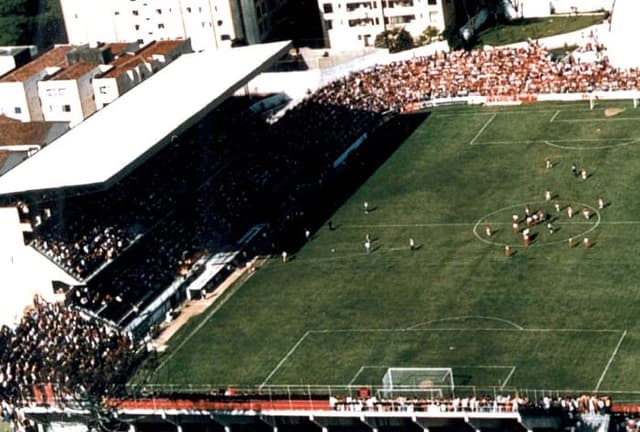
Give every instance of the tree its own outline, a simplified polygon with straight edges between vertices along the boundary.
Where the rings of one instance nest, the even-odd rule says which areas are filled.
[[[55,43],[64,43],[66,38],[60,5],[58,0],[0,0],[0,45],[34,44],[44,48]]]
[[[386,30],[377,35],[374,44],[375,47],[389,49],[390,54],[410,49],[415,46],[411,34],[403,28],[395,28],[390,30]]]
[[[431,26],[427,26],[421,34],[419,38],[419,45],[427,45],[439,39],[440,33],[437,28]]]
[[[451,26],[447,26],[443,32],[443,37],[446,39],[451,50],[457,50],[463,48],[463,40],[459,33],[459,28],[456,26],[449,25]]]

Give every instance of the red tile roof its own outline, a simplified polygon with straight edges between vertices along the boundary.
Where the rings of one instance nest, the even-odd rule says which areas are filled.
[[[102,74],[101,78],[111,78],[120,76],[120,75],[144,62],[144,59],[140,56],[127,55],[123,55],[111,63],[114,67],[103,75]]]
[[[167,40],[165,41],[156,41],[148,45],[138,52],[139,55],[149,55],[158,54],[163,55],[168,53],[174,50],[178,47],[186,43],[186,40]]]
[[[35,144],[40,145],[44,144],[47,137],[52,126],[56,124],[55,122],[24,122],[1,115],[0,116],[0,145],[5,146],[9,146],[31,144]]]
[[[83,76],[92,70],[98,67],[98,65],[94,63],[84,62],[79,62],[61,71],[50,78],[52,80],[74,80],[79,78]]]
[[[58,46],[46,52],[39,57],[18,68],[11,71],[0,78],[0,82],[19,82],[24,81],[40,71],[48,67],[64,67],[67,65],[66,60],[66,53],[72,49],[72,46]]]
[[[126,52],[127,52],[128,47],[133,44],[132,43],[124,42],[118,42],[114,43],[108,43],[107,45],[111,50],[112,56],[116,57]]]
[[[141,49],[133,55],[125,54],[111,63],[114,67],[101,77],[110,78],[117,77],[129,70],[151,59],[152,55],[166,55],[187,42],[184,40],[168,40],[166,41],[154,41]]]

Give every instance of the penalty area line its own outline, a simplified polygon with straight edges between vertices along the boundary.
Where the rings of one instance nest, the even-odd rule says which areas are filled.
[[[262,389],[270,380],[273,376],[291,356],[297,349],[312,331],[310,330],[303,335],[285,355],[266,377],[264,381],[260,384],[259,389]]]
[[[605,377],[622,343],[627,334],[627,330],[624,331],[619,340],[603,371],[595,387],[594,392],[598,392],[601,384]]]
[[[500,387],[500,390],[503,390],[515,372],[516,368],[517,367],[513,366],[510,371],[508,375]]]
[[[495,118],[497,115],[497,113],[494,113],[485,123],[481,129],[478,132],[472,139],[469,143],[469,145],[474,145],[477,140],[480,136],[492,122]]]

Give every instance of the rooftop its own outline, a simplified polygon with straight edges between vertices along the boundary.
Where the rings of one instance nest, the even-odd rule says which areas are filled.
[[[231,49],[183,55],[162,70],[83,122],[0,178],[0,195],[68,187],[101,184],[110,180],[136,163],[143,156],[158,150],[159,144],[165,145],[183,124],[196,121],[288,51],[291,42],[279,42]]]
[[[24,81],[35,74],[48,67],[66,67],[66,53],[72,49],[72,46],[64,45],[66,46],[58,46],[46,52],[39,57],[24,65],[11,71],[0,78],[0,82],[19,82]]]
[[[164,55],[174,50],[178,47],[188,42],[184,40],[170,40],[168,41],[155,41],[144,47],[134,54],[125,53],[111,63],[114,67],[100,77],[103,78],[112,78],[117,77],[123,74],[127,71],[143,63],[148,60],[154,55]]]
[[[0,115],[0,129],[2,133],[0,135],[0,146],[36,145],[40,145],[44,144],[48,137],[52,127],[59,124],[55,122],[24,122]]]
[[[99,66],[96,63],[80,62],[62,70],[58,73],[52,76],[49,80],[74,80],[79,78],[85,75]]]
[[[145,56],[147,55],[160,54],[166,54],[174,50],[178,47],[188,42],[185,40],[166,40],[164,41],[155,41],[144,47],[140,50],[137,54]]]

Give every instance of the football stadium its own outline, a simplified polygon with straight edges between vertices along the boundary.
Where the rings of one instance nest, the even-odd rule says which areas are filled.
[[[394,119],[366,142],[368,146],[395,150],[375,170],[368,164],[361,169],[363,184],[344,184],[355,189],[323,223],[314,225],[308,240],[303,225],[293,224],[287,232],[304,244],[284,261],[278,253],[264,260],[254,273],[233,287],[225,301],[198,317],[173,338],[148,378],[150,384],[202,388],[203,384],[245,386],[381,386],[388,368],[451,368],[456,391],[550,391],[574,394],[597,392],[635,401],[640,378],[634,368],[634,332],[637,229],[635,179],[637,170],[635,124],[640,122],[640,111],[633,109],[632,102],[606,101],[590,109],[588,102],[501,107],[443,107]],[[377,148],[365,148],[357,155],[358,161],[379,161]],[[526,212],[543,214],[537,222],[527,222]],[[587,172],[585,180],[572,172],[572,165]],[[334,203],[327,200],[317,206],[330,208]],[[528,228],[530,241],[522,239]]]
[[[635,290],[640,274],[635,262],[640,236],[637,153],[640,149],[639,69],[617,69],[603,61],[584,63],[567,58],[557,61],[539,44],[479,51],[441,53],[354,70],[311,91],[275,121],[260,109],[264,101],[235,93],[289,49],[286,42],[236,51],[243,54],[186,55],[1,178],[3,235],[12,235],[13,247],[5,245],[0,259],[18,288],[17,266],[39,265],[37,274],[54,282],[54,296],[31,290],[32,302],[15,321],[3,315],[0,374],[3,417],[24,430],[60,424],[80,430],[318,430],[557,430],[590,421],[605,429],[611,412],[632,416],[640,400],[640,374],[634,366],[640,351]],[[189,69],[193,80],[179,88],[166,85]],[[237,65],[242,74],[230,67],[213,81],[210,73],[221,64]]]

